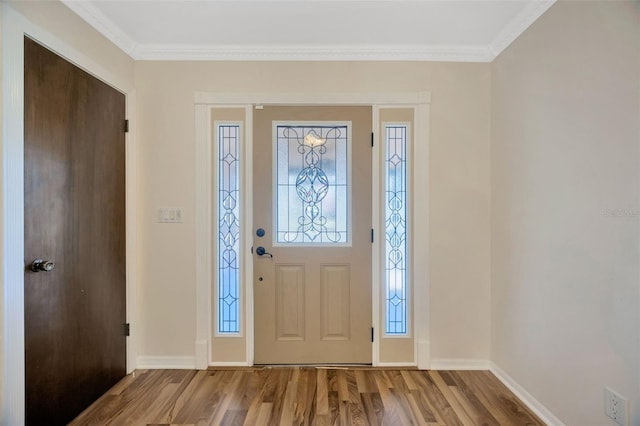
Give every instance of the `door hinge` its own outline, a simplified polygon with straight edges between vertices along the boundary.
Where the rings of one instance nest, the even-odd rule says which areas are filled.
[[[124,132],[127,133],[129,132],[129,120],[125,120],[124,125]]]
[[[371,342],[374,342],[374,327],[371,327]]]
[[[124,323],[123,326],[124,336],[130,336],[130,323]]]
[[[375,242],[374,241],[374,230],[375,229],[371,228],[371,243]]]
[[[371,135],[371,147],[375,146],[374,145],[374,132],[372,132]]]

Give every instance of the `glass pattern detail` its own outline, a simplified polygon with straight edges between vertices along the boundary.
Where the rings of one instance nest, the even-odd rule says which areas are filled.
[[[276,152],[277,160],[276,183],[276,243],[310,244],[317,243],[348,243],[348,155],[347,126],[293,125],[276,125]]]
[[[406,261],[407,249],[406,239],[407,207],[407,139],[407,126],[386,126],[385,177],[385,256],[384,260],[386,296],[386,334],[407,334],[407,265]]]
[[[218,333],[239,333],[239,250],[240,238],[239,179],[239,159],[240,129],[239,125],[218,125],[218,205],[217,213],[218,235]]]

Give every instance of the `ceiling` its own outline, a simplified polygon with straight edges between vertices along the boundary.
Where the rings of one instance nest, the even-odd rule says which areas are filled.
[[[397,60],[490,62],[550,7],[554,0],[278,0],[61,0],[72,10],[133,58],[139,60]]]

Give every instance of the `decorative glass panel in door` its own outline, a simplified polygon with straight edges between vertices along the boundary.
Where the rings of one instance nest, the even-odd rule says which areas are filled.
[[[348,143],[350,130],[347,124],[306,125],[301,123],[276,123],[274,129],[276,136],[275,146],[276,164],[276,244],[343,244],[349,242],[349,207],[348,209],[350,147]]]

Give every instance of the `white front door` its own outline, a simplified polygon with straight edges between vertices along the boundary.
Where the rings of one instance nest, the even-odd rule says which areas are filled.
[[[372,173],[371,148],[372,114],[370,107],[286,107],[266,106],[261,110],[254,110],[253,185],[253,221],[255,360],[256,364],[353,363],[369,364],[372,360],[371,328],[372,324],[371,241],[371,177]]]

